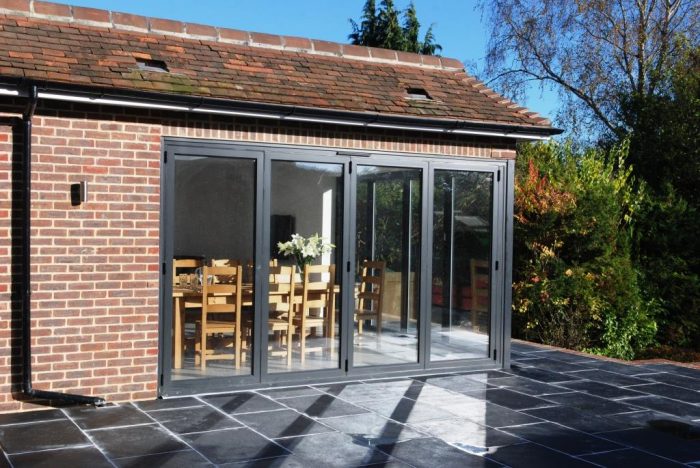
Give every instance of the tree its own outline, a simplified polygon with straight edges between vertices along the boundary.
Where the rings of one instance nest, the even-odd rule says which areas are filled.
[[[613,136],[619,139],[633,128],[622,113],[620,103],[624,96],[654,96],[667,85],[664,72],[677,54],[677,37],[683,33],[691,43],[697,44],[699,34],[700,2],[692,0],[481,0],[481,9],[489,14],[491,35],[487,50],[486,75],[493,77],[489,83],[511,97],[519,99],[527,86],[533,81],[559,89],[564,105],[562,115],[570,126],[593,130],[595,134]]]
[[[426,32],[423,41],[419,41],[420,23],[417,16],[415,5],[411,2],[408,7],[403,13],[403,25],[400,21],[400,12],[395,8],[393,0],[383,0],[378,10],[374,0],[366,0],[363,10],[360,23],[350,19],[352,30],[348,37],[352,44],[383,48],[418,53],[426,55],[436,55],[443,48],[436,43],[432,24]]]

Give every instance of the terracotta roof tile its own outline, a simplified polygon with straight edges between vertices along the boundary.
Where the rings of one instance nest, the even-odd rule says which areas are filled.
[[[61,83],[144,91],[359,112],[371,112],[397,115],[524,125],[549,125],[548,121],[508,101],[465,73],[460,61],[300,38],[241,31],[76,7],[70,8],[75,17],[69,22],[61,20],[67,9],[45,2],[26,2],[19,0],[0,0],[0,47],[0,77],[41,79]],[[169,72],[146,71],[139,68],[137,59],[163,60],[167,65]],[[407,88],[422,88],[431,96],[431,100],[410,100],[407,95]]]

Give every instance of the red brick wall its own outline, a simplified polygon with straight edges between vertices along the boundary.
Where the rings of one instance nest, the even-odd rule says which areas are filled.
[[[155,398],[157,389],[158,337],[160,166],[161,136],[177,136],[403,152],[432,153],[459,156],[513,158],[515,147],[502,141],[480,141],[456,137],[415,136],[401,132],[354,133],[333,127],[325,129],[299,126],[282,127],[262,122],[212,118],[191,120],[165,114],[135,114],[108,107],[99,115],[96,108],[62,106],[61,111],[40,108],[34,120],[32,215],[32,326],[33,380],[36,388],[99,396],[114,401]],[[11,223],[19,224],[21,213],[13,209],[12,164],[22,159],[19,146],[13,144],[13,131],[9,119],[0,116],[0,412],[32,407],[18,394],[21,378],[18,303],[12,304],[13,289],[18,300],[18,283],[12,284],[12,273],[17,274],[20,251],[12,252],[11,242],[22,242],[11,235]],[[79,206],[71,206],[70,185],[84,180],[89,182],[89,202]]]

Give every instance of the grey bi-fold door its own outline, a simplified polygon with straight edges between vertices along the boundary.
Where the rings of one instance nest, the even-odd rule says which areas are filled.
[[[499,362],[506,300],[503,265],[506,242],[505,164],[382,154],[360,155],[328,150],[281,146],[248,145],[181,139],[165,139],[162,170],[161,255],[160,394],[165,396],[265,386],[413,373],[432,368],[495,367]],[[333,246],[317,255],[303,270],[279,248],[297,234],[306,237],[317,235]]]

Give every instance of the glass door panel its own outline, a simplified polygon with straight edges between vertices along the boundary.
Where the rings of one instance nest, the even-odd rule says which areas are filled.
[[[337,369],[341,366],[339,356],[341,309],[341,264],[342,254],[344,165],[340,164],[273,160],[270,167],[270,270],[267,315],[268,340],[267,371],[273,373],[327,369]],[[285,255],[279,244],[292,241],[295,234],[307,238],[318,235],[323,241],[335,245],[328,251],[319,251],[311,245],[302,249],[302,244],[297,244],[301,257],[308,259],[308,266],[299,265],[294,255]]]
[[[491,263],[493,216],[493,174],[489,172],[477,172],[446,170],[434,170],[434,192],[432,290],[430,360],[435,361],[488,357],[491,309]]]
[[[252,354],[254,281],[252,263],[255,256],[255,226],[256,160],[213,157],[176,155],[174,163],[172,257],[172,273],[173,327],[172,334],[173,352],[171,379],[176,381],[252,374]]]
[[[418,359],[418,340],[422,194],[422,169],[362,165],[357,167],[356,190],[356,235],[355,298],[353,356],[353,367],[407,363],[416,363]]]

